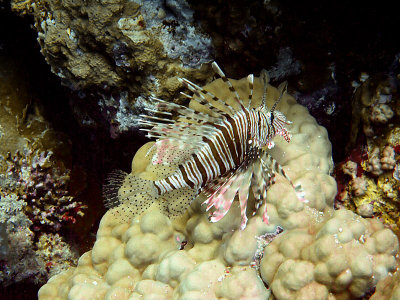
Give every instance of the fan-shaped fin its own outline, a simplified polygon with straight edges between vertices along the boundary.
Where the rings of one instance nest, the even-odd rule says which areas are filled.
[[[218,190],[207,200],[207,209],[208,211],[211,207],[215,207],[215,211],[210,215],[210,222],[216,222],[223,218],[229,210],[236,195],[240,187],[242,174],[240,173],[234,173],[224,184],[220,186]]]
[[[199,192],[197,189],[182,188],[182,189],[173,190],[166,193],[160,198],[160,202],[161,208],[164,214],[171,218],[177,217],[181,215],[185,212],[192,202],[195,199]]]
[[[241,224],[240,228],[243,230],[246,227],[248,218],[246,214],[248,197],[249,197],[249,190],[251,185],[252,171],[251,169],[248,169],[245,173],[242,179],[238,194],[241,212]]]
[[[107,208],[111,208],[111,212],[118,218],[124,218],[128,217],[130,219],[141,214],[151,206],[158,197],[157,189],[152,181],[143,179],[134,175],[119,171],[113,171],[109,176],[106,183],[103,188],[104,201]],[[125,222],[130,221],[127,219],[121,219],[121,222]]]

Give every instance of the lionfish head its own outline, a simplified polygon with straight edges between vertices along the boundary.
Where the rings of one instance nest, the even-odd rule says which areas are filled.
[[[275,134],[278,135],[282,136],[287,142],[290,142],[291,135],[288,131],[287,126],[293,122],[288,121],[283,113],[276,111],[276,110],[272,112],[270,117],[271,121],[271,125],[275,130]]]

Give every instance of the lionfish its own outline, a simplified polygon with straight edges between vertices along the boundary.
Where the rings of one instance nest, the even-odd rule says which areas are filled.
[[[111,207],[129,201],[141,207],[140,212],[149,207],[157,196],[184,188],[188,188],[196,192],[192,194],[188,193],[180,211],[183,212],[195,197],[201,192],[208,198],[203,202],[208,212],[212,207],[216,208],[209,216],[210,222],[216,222],[223,218],[229,210],[237,194],[241,211],[241,229],[245,229],[248,219],[246,215],[248,197],[251,188],[256,200],[255,210],[257,210],[266,199],[268,189],[275,181],[276,174],[282,175],[291,184],[300,200],[304,201],[301,185],[295,186],[280,165],[267,151],[274,146],[273,138],[279,134],[289,143],[291,137],[286,126],[292,123],[287,120],[284,114],[275,109],[287,89],[287,83],[281,84],[279,97],[269,110],[266,105],[268,77],[266,71],[262,71],[263,93],[261,106],[255,108],[251,106],[253,97],[254,75],[252,74],[247,77],[249,92],[246,106],[229,79],[225,75],[215,61],[211,67],[221,78],[241,109],[236,110],[230,105],[207,90],[186,79],[178,78],[195,95],[181,94],[207,108],[210,113],[200,112],[190,108],[153,97],[151,98],[156,108],[146,108],[150,115],[140,115],[138,122],[147,133],[147,137],[157,139],[148,154],[153,150],[152,163],[162,165],[177,165],[176,171],[162,180],[151,181],[131,176],[127,181],[131,188],[121,196],[115,193],[127,174],[115,173],[110,177],[108,185],[105,186],[106,206]],[[266,205],[263,214],[263,222],[269,224]],[[134,199],[137,193],[148,194],[148,198]],[[177,114],[176,120],[171,118]]]

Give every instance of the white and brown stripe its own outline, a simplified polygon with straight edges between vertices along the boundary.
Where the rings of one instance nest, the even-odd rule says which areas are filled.
[[[267,116],[258,110],[254,109],[243,108],[242,110],[236,113],[231,117],[228,115],[224,121],[213,125],[214,126],[214,132],[210,137],[203,136],[204,146],[200,148],[197,152],[193,154],[191,159],[180,165],[176,173],[165,179],[159,180],[154,182],[160,194],[176,189],[187,187],[198,189],[206,185],[218,177],[230,171],[234,170],[244,162],[251,148],[264,146],[274,135],[280,128],[274,128],[268,123]]]
[[[247,76],[249,91],[246,108],[231,82],[215,62],[212,67],[225,83],[239,107],[238,111],[224,101],[205,89],[186,79],[180,79],[181,83],[185,84],[189,90],[193,92],[194,96],[182,93],[186,97],[197,102],[210,110],[210,114],[202,113],[189,108],[152,97],[157,109],[147,110],[151,113],[160,113],[160,117],[154,116],[142,115],[139,121],[142,125],[150,128],[142,130],[147,131],[149,137],[157,138],[158,145],[161,149],[164,141],[171,141],[171,143],[183,143],[184,148],[190,148],[191,154],[189,159],[179,163],[177,171],[169,177],[153,182],[159,195],[177,189],[188,187],[194,189],[212,190],[216,179],[242,168],[252,160],[259,159],[259,150],[265,146],[273,146],[272,140],[275,135],[281,135],[289,142],[290,136],[286,129],[288,122],[283,114],[275,110],[277,104],[286,90],[286,83],[280,86],[281,94],[271,110],[267,108],[265,103],[268,79],[268,73],[264,72],[260,75],[265,86],[261,106],[255,108],[251,107],[253,97],[254,75]],[[265,162],[265,170],[271,169],[271,179],[276,171],[290,180],[276,161]],[[177,113],[181,121],[171,121],[172,112]],[[223,111],[212,104],[217,103],[222,106]],[[162,158],[162,149],[157,153]]]

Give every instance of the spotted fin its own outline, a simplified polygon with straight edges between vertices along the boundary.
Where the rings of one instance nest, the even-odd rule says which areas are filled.
[[[162,212],[171,218],[177,217],[183,214],[188,208],[194,199],[195,199],[199,192],[197,189],[181,188],[183,189],[178,189],[170,191],[162,195],[159,202]],[[164,198],[169,200],[165,202]]]
[[[154,185],[153,181],[143,179],[134,175],[126,173],[117,169],[111,173],[103,186],[103,194],[105,206],[110,209],[112,209],[112,213],[116,215],[116,217],[123,216],[127,216],[134,217],[140,215],[150,207],[158,197],[157,189]],[[124,222],[129,220],[120,220]]]

